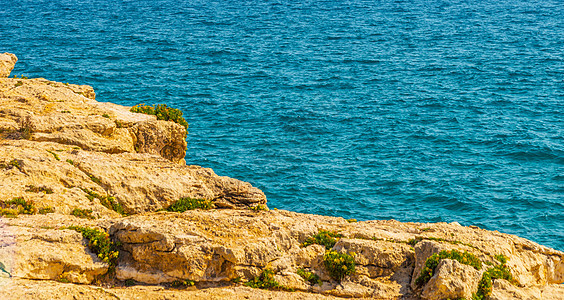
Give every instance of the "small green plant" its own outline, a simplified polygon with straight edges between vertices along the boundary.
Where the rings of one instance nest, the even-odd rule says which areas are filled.
[[[427,283],[433,275],[441,259],[449,259],[456,260],[463,264],[469,265],[473,267],[477,270],[480,270],[482,266],[482,262],[474,255],[466,251],[462,253],[456,250],[448,251],[444,250],[430,256],[425,262],[425,264],[419,276],[416,280],[416,284],[421,286]]]
[[[315,235],[312,237],[310,237],[300,246],[305,247],[314,244],[324,245],[327,250],[331,249],[336,243],[338,239],[338,238],[342,237],[342,235],[335,232],[328,231],[324,230],[319,230],[319,232]]]
[[[314,285],[316,284],[321,285],[322,283],[319,276],[302,268],[299,268],[296,273],[311,284]]]
[[[18,87],[23,85],[23,82],[21,81],[17,81],[15,85],[15,87]]]
[[[110,116],[106,113],[105,113],[101,116],[105,118],[110,118]]]
[[[64,283],[70,283],[70,280],[65,277],[61,274],[56,280],[59,282]]]
[[[507,263],[508,259],[505,255],[501,254],[497,255],[495,255],[494,258],[499,261],[502,265],[505,265]]]
[[[354,274],[355,268],[354,253],[349,254],[347,253],[343,253],[331,250],[330,250],[325,253],[324,258],[324,264],[330,275],[334,279],[340,282],[345,276]]]
[[[74,161],[70,159],[67,159],[66,162],[72,165],[74,165]]]
[[[183,126],[187,129],[189,125],[183,117],[183,113],[178,109],[168,107],[164,104],[160,104],[155,106],[149,106],[144,104],[140,104],[132,107],[129,111],[136,113],[142,113],[150,115],[155,115],[158,120],[172,121],[179,124]]]
[[[33,185],[27,185],[26,188],[28,188],[24,191],[29,192],[39,193],[41,192],[47,194],[52,194],[53,192],[54,191],[50,188],[42,186],[38,187],[37,187]]]
[[[34,214],[38,211],[37,210],[33,202],[31,201],[27,201],[20,197],[16,197],[18,198],[13,198],[12,200],[6,201],[0,201],[0,208],[7,209],[13,209],[17,211],[17,214],[26,214],[30,215]]]
[[[350,223],[354,223],[358,222],[357,219],[347,219],[347,222]]]
[[[8,164],[9,169],[10,168],[14,167],[23,172],[22,170],[21,163],[19,160],[15,159],[11,160]]]
[[[110,240],[109,236],[106,232],[96,229],[87,227],[75,226],[71,226],[67,228],[81,233],[84,238],[88,240],[88,246],[90,250],[96,254],[98,258],[105,262],[109,264],[111,269],[115,268],[119,254],[118,245]]]
[[[46,151],[53,155],[56,160],[60,161],[60,159],[57,153],[53,153],[55,152],[48,150]]]
[[[203,209],[205,210],[214,208],[214,204],[211,200],[186,198],[181,198],[166,209],[167,211],[174,212],[179,212],[181,213],[187,210],[199,209]]]
[[[95,219],[95,218],[92,214],[92,210],[90,209],[84,209],[74,208],[72,212],[71,211],[71,215],[81,218],[91,219]]]
[[[91,201],[95,200],[93,199],[98,199],[102,205],[109,209],[113,210],[119,213],[124,216],[127,215],[123,207],[122,206],[114,197],[110,196],[103,196],[93,191],[83,188],[82,190],[87,194],[86,197]]]
[[[265,205],[257,204],[259,205],[254,206],[250,206],[249,209],[255,211],[268,211],[268,207]]]
[[[241,277],[239,276],[236,277],[231,279],[230,281],[233,283],[237,284],[241,282]]]
[[[505,265],[507,258],[502,255],[505,261],[501,264],[494,267],[488,268],[488,270],[484,272],[481,279],[478,284],[478,288],[476,293],[472,295],[472,300],[480,300],[487,299],[491,295],[492,289],[492,279],[504,279],[513,282],[513,278],[510,269]]]
[[[171,285],[172,287],[177,288],[184,288],[192,286],[194,286],[195,282],[191,280],[176,280],[171,283]]]
[[[117,128],[123,128],[124,126],[123,122],[122,122],[118,120],[114,120],[115,123]]]
[[[92,181],[99,185],[101,185],[101,180],[93,175],[88,175]]]
[[[129,279],[125,280],[124,284],[126,287],[130,287],[136,285],[136,281],[132,279]]]
[[[40,208],[38,212],[40,214],[54,213],[55,211],[53,207],[49,206],[41,208]]]
[[[124,209],[120,203],[116,201],[115,197],[110,196],[106,196],[106,197],[99,198],[101,204],[107,208],[117,212],[123,216],[127,215]]]
[[[264,269],[260,275],[245,283],[244,285],[253,288],[265,289],[286,290],[292,290],[285,287],[279,283],[273,278],[275,274],[273,270],[269,269]]]
[[[18,215],[19,214],[17,209],[9,208],[0,208],[0,216],[3,216],[9,218],[16,218]]]

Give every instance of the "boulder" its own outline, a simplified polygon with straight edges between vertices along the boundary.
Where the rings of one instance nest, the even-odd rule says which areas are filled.
[[[3,53],[1,54],[0,55],[0,78],[8,77],[13,69],[17,61],[17,57],[13,54],[9,53]]]

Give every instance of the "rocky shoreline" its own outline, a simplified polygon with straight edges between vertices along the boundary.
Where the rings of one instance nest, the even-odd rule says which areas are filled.
[[[89,86],[59,83],[40,78],[7,78],[17,60],[14,54],[0,54],[0,213],[0,296],[9,299],[198,299],[220,298],[243,299],[320,299],[342,297],[381,299],[564,299],[564,253],[515,236],[452,223],[403,223],[392,220],[357,222],[353,220],[267,209],[265,194],[248,183],[215,174],[212,169],[185,165],[186,127],[170,121],[158,120],[156,116],[131,112],[129,107],[95,101],[95,91]],[[183,212],[169,211],[181,199],[198,199],[209,202],[214,208],[189,210]]]

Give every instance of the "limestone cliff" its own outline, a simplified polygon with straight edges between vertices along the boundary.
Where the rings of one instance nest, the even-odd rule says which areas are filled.
[[[357,221],[267,209],[264,193],[248,183],[215,174],[211,169],[184,165],[186,128],[173,122],[157,120],[155,116],[130,112],[128,107],[96,101],[92,87],[53,82],[43,79],[7,78],[17,59],[13,54],[0,54],[0,122],[0,210],[4,216],[0,218],[0,299],[207,299],[211,298],[254,299],[319,299],[341,297],[384,299],[435,299],[485,297],[491,299],[564,299],[564,253],[515,236],[452,223],[425,224],[390,221]],[[181,198],[201,199],[213,204],[213,210],[164,211]],[[115,257],[99,255],[104,236],[110,243],[103,247],[115,249]],[[98,229],[102,238],[98,240],[84,232],[84,228]],[[246,286],[263,286],[271,289],[253,289]]]

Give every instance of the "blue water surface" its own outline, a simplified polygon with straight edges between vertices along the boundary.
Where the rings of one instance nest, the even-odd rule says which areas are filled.
[[[557,249],[564,250],[564,6],[560,0],[436,1],[413,0],[383,1],[291,1],[163,0],[141,1],[113,0],[2,0],[0,4],[0,52],[14,52],[20,59],[13,73],[93,86],[97,92],[97,99],[127,105],[165,103],[183,110],[190,125],[186,162],[213,168],[217,173],[251,182],[266,193],[270,207],[363,220],[378,219],[423,222],[455,222],[519,235]]]

